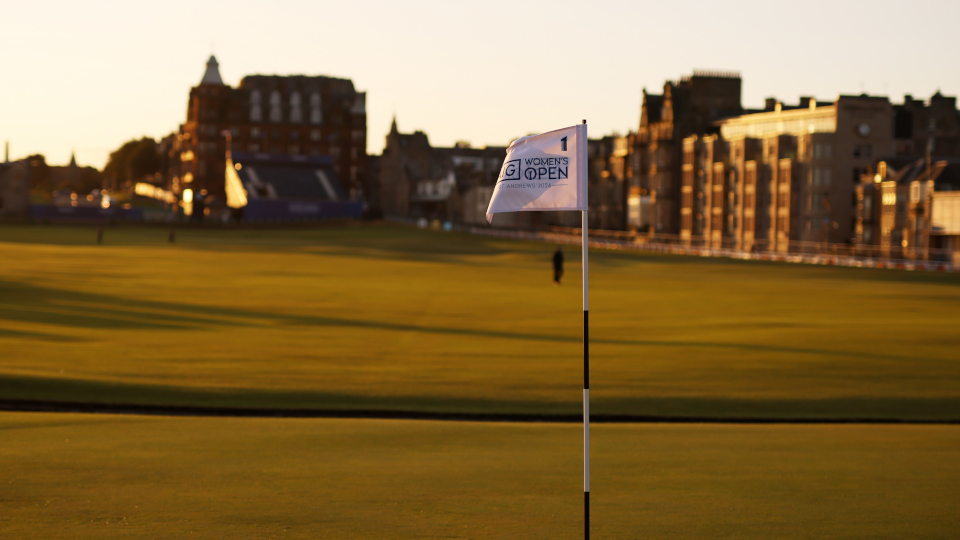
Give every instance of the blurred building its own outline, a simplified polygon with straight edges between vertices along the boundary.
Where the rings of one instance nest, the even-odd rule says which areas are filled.
[[[472,224],[485,224],[485,213],[506,153],[506,147],[471,148],[467,143],[459,143],[451,148],[433,147],[424,132],[400,133],[395,118],[387,135],[383,153],[379,160],[379,194],[383,213],[388,216],[410,218],[423,218]],[[497,226],[527,226],[531,217],[506,215],[497,219]]]
[[[293,156],[330,156],[336,174],[343,180],[349,197],[361,199],[373,188],[366,174],[366,94],[356,90],[351,80],[322,76],[276,76],[254,75],[244,77],[237,88],[224,85],[215,59],[212,55],[199,85],[191,89],[187,109],[187,118],[177,135],[177,143],[170,149],[178,156],[177,173],[170,181],[176,193],[189,188],[194,193],[204,192],[219,200],[223,200],[226,141],[223,131],[231,133],[233,150],[251,153],[283,154]]]
[[[613,230],[622,229],[626,223],[628,209],[626,204],[628,192],[625,188],[629,172],[627,165],[628,158],[634,138],[632,134],[625,137],[616,134],[588,141],[588,170],[589,228]],[[577,222],[573,226],[580,226]]]
[[[680,235],[684,242],[742,250],[788,251],[792,242],[849,243],[854,235],[857,201],[854,193],[862,175],[870,168],[875,156],[893,154],[893,109],[886,97],[841,96],[833,103],[818,102],[812,98],[802,98],[797,106],[787,106],[775,100],[768,100],[767,110],[730,117],[714,122],[720,133],[687,137],[684,141]]]
[[[887,258],[929,259],[959,261],[960,245],[960,158],[922,158],[915,160],[894,159],[878,162],[876,174],[864,174],[856,191],[858,204],[857,216],[856,242],[862,254]]]
[[[642,216],[642,212],[634,212],[634,218],[629,220],[630,211],[621,213],[628,220],[618,228],[642,228],[647,225],[650,231],[656,233],[677,234],[680,230],[683,152],[683,140],[692,135],[702,135],[715,130],[714,123],[717,119],[740,114],[743,110],[741,103],[741,76],[737,73],[706,71],[695,71],[692,76],[684,77],[676,82],[666,81],[662,94],[649,94],[644,88],[638,132],[629,139],[632,143],[624,164],[625,181],[622,187],[622,197],[631,208],[649,207],[650,216]]]
[[[0,219],[19,219],[28,218],[30,211],[30,192],[31,188],[29,163],[25,160],[9,162],[9,151],[7,150],[4,163],[0,163]]]
[[[912,95],[906,95],[902,104],[894,106],[895,120],[895,156],[922,156],[928,153],[934,153],[939,156],[960,157],[960,112],[956,107],[956,97],[947,97],[937,92],[926,102],[914,99]]]

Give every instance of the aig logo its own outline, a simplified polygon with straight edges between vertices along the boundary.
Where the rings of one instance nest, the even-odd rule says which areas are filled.
[[[500,175],[500,181],[515,180],[521,180],[520,159],[515,160],[505,161],[502,167]]]

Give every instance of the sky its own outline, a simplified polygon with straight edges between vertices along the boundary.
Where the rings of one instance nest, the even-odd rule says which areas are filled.
[[[642,88],[660,94],[664,83],[701,69],[741,72],[744,107],[760,107],[768,95],[792,104],[803,94],[830,101],[840,94],[885,94],[898,104],[906,93],[923,100],[939,90],[948,95],[960,94],[960,49],[955,38],[960,5],[956,0],[847,0],[791,2],[735,1],[455,1],[177,1],[30,1],[5,4],[0,42],[0,141],[9,141],[12,160],[41,152],[50,164],[65,164],[74,150],[79,164],[103,167],[111,151],[132,138],[165,136],[184,123],[189,89],[200,82],[209,54],[216,54],[225,84],[237,85],[243,76],[254,74],[328,75],[352,79],[358,90],[367,91],[368,153],[380,154],[394,114],[401,132],[425,131],[436,147],[466,140],[476,146],[505,145],[518,136],[552,130],[587,120],[592,138],[637,129]]]

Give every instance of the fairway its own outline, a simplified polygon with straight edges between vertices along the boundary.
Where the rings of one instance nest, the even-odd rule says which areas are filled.
[[[581,408],[581,318],[578,249],[568,245],[564,286],[553,286],[549,260],[554,246],[382,225],[361,225],[310,229],[181,229],[172,245],[160,228],[106,228],[103,245],[95,245],[96,229],[41,226],[0,226],[0,397],[9,400],[281,408],[576,414]],[[960,419],[960,279],[958,275],[824,267],[600,251],[591,252],[592,411],[597,414],[778,418]]]
[[[531,539],[577,538],[582,531],[579,426],[362,420],[182,418],[124,416],[3,413],[0,420],[0,533],[5,538],[323,538],[339,539],[476,538]],[[657,424],[595,426],[593,450],[593,534],[597,539],[772,538],[955,538],[960,526],[960,432],[955,426],[773,426]]]

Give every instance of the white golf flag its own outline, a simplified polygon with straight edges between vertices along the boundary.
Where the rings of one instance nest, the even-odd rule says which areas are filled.
[[[579,124],[574,126],[518,139],[510,145],[486,213],[487,222],[491,222],[494,213],[521,211],[558,210],[587,210],[587,124]]]

